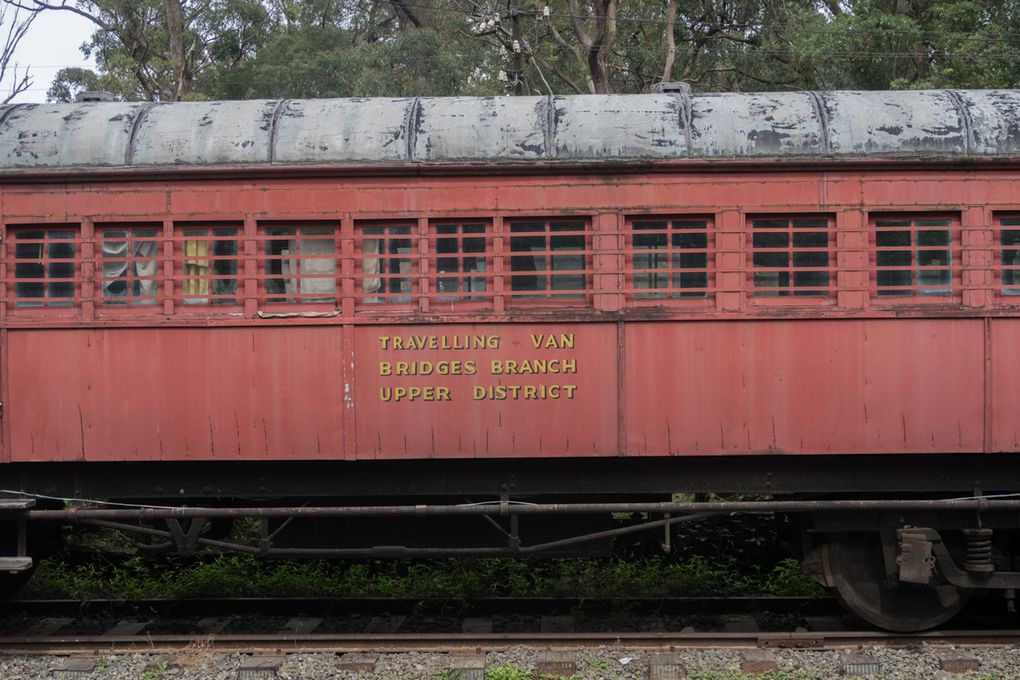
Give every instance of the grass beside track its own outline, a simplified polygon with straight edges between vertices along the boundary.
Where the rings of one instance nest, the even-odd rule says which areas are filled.
[[[786,560],[773,567],[711,561],[698,555],[684,559],[667,558],[523,560],[499,558],[463,560],[340,562],[268,562],[255,557],[234,555],[192,560],[131,558],[116,563],[100,556],[84,563],[57,557],[41,561],[35,575],[20,595],[24,598],[89,600],[96,599],[138,599],[218,597],[341,597],[464,598],[492,596],[525,597],[568,597],[809,596],[824,594],[822,590],[803,576],[795,560]]]

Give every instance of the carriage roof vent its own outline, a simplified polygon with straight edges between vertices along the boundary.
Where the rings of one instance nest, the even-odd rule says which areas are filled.
[[[103,91],[85,91],[78,94],[76,98],[76,102],[111,102],[116,100],[112,93]]]
[[[668,93],[690,95],[692,91],[692,88],[690,84],[686,82],[660,82],[651,86],[651,93],[655,94]]]

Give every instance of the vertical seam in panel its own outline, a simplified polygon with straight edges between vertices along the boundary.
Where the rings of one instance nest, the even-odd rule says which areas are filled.
[[[407,109],[404,122],[404,130],[406,146],[406,157],[408,161],[414,161],[415,148],[417,141],[418,126],[421,116],[421,98],[415,97]]]
[[[11,420],[10,415],[8,374],[9,360],[8,352],[9,344],[9,333],[6,327],[0,330],[0,397],[3,410],[0,420],[0,426],[3,446],[0,452],[0,462],[8,462],[12,461],[11,443],[12,439],[10,426]]]
[[[973,149],[976,145],[973,136],[973,123],[969,109],[957,91],[950,90],[946,90],[947,96],[952,100],[957,111],[964,134],[965,144],[965,152],[968,156],[974,153]]]
[[[819,93],[814,91],[807,91],[819,122],[820,138],[823,154],[830,155],[830,140],[829,125],[825,105]]]
[[[283,99],[276,104],[273,112],[270,127],[270,131],[268,151],[268,161],[271,165],[275,160],[275,147],[276,143],[279,119],[281,118],[283,109],[289,100]]]
[[[624,321],[618,321],[616,325],[617,345],[617,365],[618,395],[617,404],[618,456],[627,456],[627,404],[626,353],[625,343],[626,333],[626,326]]]
[[[148,113],[157,104],[153,103],[148,103],[140,107],[132,123],[129,135],[128,143],[125,152],[125,166],[129,166],[133,165],[134,149],[139,128],[142,121]]]
[[[692,142],[693,103],[690,92],[685,89],[676,96],[680,103],[680,121],[686,145],[686,156],[691,157],[693,153]]]
[[[992,361],[991,318],[986,316],[983,320],[983,340],[984,350],[983,355],[984,363],[983,370],[984,384],[983,427],[983,449],[984,453],[990,453],[993,447],[992,436],[993,427],[992,394]]]
[[[549,159],[555,158],[556,154],[555,139],[556,141],[556,130],[555,99],[554,95],[546,95],[544,98],[544,109],[541,121],[544,138],[544,156]]]

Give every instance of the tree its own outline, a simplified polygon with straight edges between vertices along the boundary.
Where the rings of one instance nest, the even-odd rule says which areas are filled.
[[[33,80],[27,68],[22,69],[14,58],[17,47],[26,34],[36,16],[33,12],[27,12],[16,6],[5,5],[0,5],[0,31],[3,31],[5,39],[0,50],[0,92],[4,92],[2,103],[6,104],[10,102],[18,95],[31,87]]]
[[[69,11],[89,19],[97,28],[90,42],[83,49],[87,56],[95,56],[99,70],[95,77],[122,98],[128,100],[173,101],[202,95],[195,91],[195,82],[207,75],[209,71],[235,68],[254,53],[270,30],[271,19],[267,8],[258,0],[19,0],[18,6],[33,12],[48,11]],[[51,91],[61,96],[93,78],[78,71],[61,71]],[[16,0],[4,0],[9,4]]]
[[[631,0],[393,0],[0,0],[36,11],[72,11],[89,18],[98,27],[85,51],[97,57],[97,71],[63,70],[49,92],[52,99],[67,100],[88,86],[111,90],[124,99],[150,99],[412,95],[646,92],[659,81],[681,80],[703,91],[933,87],[1012,87],[1020,82],[1020,6],[1017,0]]]

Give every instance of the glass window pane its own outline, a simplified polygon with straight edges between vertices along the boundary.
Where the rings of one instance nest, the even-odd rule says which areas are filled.
[[[754,232],[752,244],[754,248],[784,248],[788,247],[789,241],[789,233],[759,232]]]

